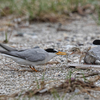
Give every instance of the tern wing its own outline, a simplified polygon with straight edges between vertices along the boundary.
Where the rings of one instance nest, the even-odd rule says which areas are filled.
[[[1,53],[15,57],[21,58],[25,60],[32,61],[30,62],[35,62],[45,60],[46,53],[47,52],[41,49],[37,48],[35,49],[28,49],[21,51],[10,51],[12,52],[4,51],[0,51]]]
[[[23,51],[27,49],[18,50],[15,48],[10,47],[1,43],[0,44],[0,48],[1,46],[4,50],[11,51]],[[32,47],[34,48],[32,49],[39,48],[39,46],[34,46],[36,47]]]
[[[93,48],[90,50],[89,49],[89,54],[98,60],[100,60],[100,46]]]
[[[1,47],[6,50],[9,51],[17,51],[17,49],[10,47],[0,43],[0,47]]]

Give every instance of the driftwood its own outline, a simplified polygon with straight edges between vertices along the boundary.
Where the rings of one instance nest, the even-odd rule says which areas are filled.
[[[100,67],[100,65],[91,65],[83,64],[79,64],[73,63],[75,64],[67,64],[67,67],[77,68],[86,69],[94,68],[99,69]]]

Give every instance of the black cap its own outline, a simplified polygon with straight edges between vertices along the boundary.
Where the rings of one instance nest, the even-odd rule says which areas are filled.
[[[100,40],[94,40],[93,43],[95,45],[100,45]]]
[[[45,49],[45,51],[52,53],[56,53],[57,51],[51,48],[47,48],[49,49]]]

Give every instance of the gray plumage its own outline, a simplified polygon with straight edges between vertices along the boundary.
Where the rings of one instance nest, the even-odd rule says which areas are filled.
[[[17,51],[17,49],[10,47],[9,47],[5,45],[0,43],[0,47],[4,48],[4,50],[11,51]]]
[[[44,60],[46,55],[45,54],[46,52],[41,49],[36,50],[38,49],[25,49],[27,50],[13,51],[8,52],[10,51],[0,51],[2,53],[12,56],[24,59],[25,60],[33,62],[40,61]],[[44,52],[45,52],[45,53],[44,54]]]
[[[85,57],[84,58],[84,63],[89,64],[95,64],[96,60],[96,58],[92,56],[87,53]]]
[[[18,50],[14,48],[9,47],[3,44],[0,44],[0,46],[1,46],[8,51],[0,50],[0,54],[1,53],[15,57],[23,59],[28,61],[35,62],[44,60],[47,54],[48,53],[44,50],[39,48],[40,47],[35,47],[31,49],[19,50]]]
[[[9,51],[24,51],[22,50],[18,50],[18,49],[10,47],[0,43],[0,47],[4,48],[4,50]],[[39,46],[35,46],[34,49],[37,48],[39,48]],[[28,49],[23,49],[26,50]]]
[[[84,57],[84,62],[89,64],[93,64],[97,61],[95,60],[100,60],[100,46],[93,48],[89,50],[86,54],[85,59]]]

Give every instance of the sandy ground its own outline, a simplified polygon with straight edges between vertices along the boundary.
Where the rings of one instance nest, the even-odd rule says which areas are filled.
[[[25,28],[20,27],[16,30],[14,30],[8,44],[7,45],[20,49],[32,48],[33,47],[38,46],[44,49],[49,48],[54,48],[58,50],[66,51],[66,53],[70,46],[81,46],[85,47],[92,46],[92,41],[95,39],[100,38],[100,26],[97,26],[95,22],[91,17],[92,16],[86,16],[88,17],[80,18],[79,18],[71,22],[66,22],[63,24],[62,24],[61,28],[66,29],[66,31],[57,31],[57,29],[59,25],[59,23],[54,24],[52,23],[34,23]],[[51,82],[51,84],[47,84],[46,88],[47,87],[51,87],[56,84],[58,84],[64,80],[67,76],[69,71],[71,70],[72,71],[76,69],[68,68],[66,66],[67,62],[66,61],[66,56],[59,56],[55,57],[50,61],[56,61],[60,63],[58,64],[49,64],[40,66],[36,66],[37,71],[38,70],[41,70],[41,72],[36,72],[22,71],[17,71],[13,69],[12,69],[8,67],[12,67],[16,69],[23,70],[23,69],[30,70],[30,69],[28,66],[20,67],[20,65],[19,65],[12,60],[4,56],[0,55],[0,95],[9,95],[17,92],[24,91],[31,89],[37,86],[36,84],[36,80],[41,81],[44,74],[44,81],[48,82],[54,80],[61,80],[58,82]],[[95,100],[94,98],[89,96],[85,94],[83,94],[72,96],[76,93],[72,92],[74,93],[66,93],[63,100],[88,100]],[[30,100],[54,100],[53,94],[49,94],[45,95],[41,95],[35,96]],[[92,69],[88,71],[86,70],[78,70],[73,73],[72,77],[74,77],[75,73],[79,72],[86,73],[93,71],[96,71],[96,69]],[[79,60],[77,56],[75,57],[74,58],[74,62],[77,63],[78,63]],[[2,35],[1,33],[0,40],[3,41],[4,37],[3,33]],[[21,33],[21,36],[15,36],[15,34],[20,35]],[[62,98],[63,92],[60,95],[62,100]],[[99,92],[97,92],[96,95],[99,95]],[[88,96],[88,99],[85,99],[86,96]],[[98,85],[100,85],[99,83],[98,81]],[[97,71],[99,71],[98,68]],[[58,100],[60,98],[56,99]]]

